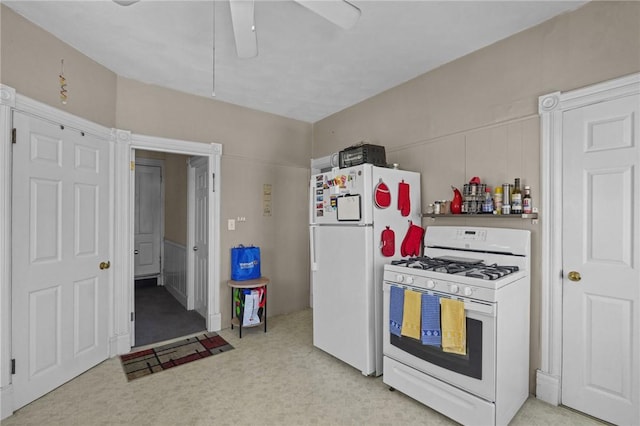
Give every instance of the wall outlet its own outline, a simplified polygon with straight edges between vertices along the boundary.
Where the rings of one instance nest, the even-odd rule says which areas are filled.
[[[235,230],[235,220],[233,219],[229,219],[228,222],[228,230],[231,231]]]

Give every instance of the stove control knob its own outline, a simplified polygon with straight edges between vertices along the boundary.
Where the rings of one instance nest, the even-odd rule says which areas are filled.
[[[431,289],[435,288],[435,282],[432,280],[428,280],[426,283],[427,288]]]
[[[450,291],[453,293],[458,293],[459,289],[458,285],[454,284],[453,283],[450,287]]]
[[[396,277],[396,281],[399,282],[403,282],[404,280],[404,276],[400,274],[399,273]]]
[[[414,278],[411,276],[407,276],[405,282],[408,284],[412,284],[414,282]]]
[[[464,295],[467,296],[471,296],[473,292],[473,289],[470,287],[465,287],[464,290]]]

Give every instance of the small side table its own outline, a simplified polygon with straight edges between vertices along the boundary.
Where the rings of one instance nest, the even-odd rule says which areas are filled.
[[[240,317],[234,317],[235,308],[234,297],[234,289],[253,289],[263,287],[264,289],[264,309],[261,322],[244,327],[254,327],[264,323],[264,331],[266,334],[267,328],[267,286],[270,281],[267,277],[262,277],[255,279],[242,281],[228,280],[228,285],[231,289],[231,329],[233,329],[236,324],[239,328],[239,338],[242,338],[242,327],[243,329],[242,321],[244,313],[244,308],[242,305],[241,308]]]

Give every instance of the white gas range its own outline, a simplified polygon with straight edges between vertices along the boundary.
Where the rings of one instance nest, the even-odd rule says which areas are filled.
[[[529,387],[530,231],[496,228],[432,226],[426,230],[423,256],[394,262],[384,267],[383,343],[385,383],[463,424],[508,424],[527,398]],[[390,295],[392,287],[463,301],[466,320],[466,355],[459,355],[443,351],[440,346],[426,345],[419,340],[390,333]]]

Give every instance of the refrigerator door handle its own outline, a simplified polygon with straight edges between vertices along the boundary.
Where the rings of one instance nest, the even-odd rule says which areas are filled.
[[[318,269],[318,264],[316,258],[316,244],[315,239],[316,231],[316,227],[312,226],[310,228],[310,255],[311,271],[317,271]]]

